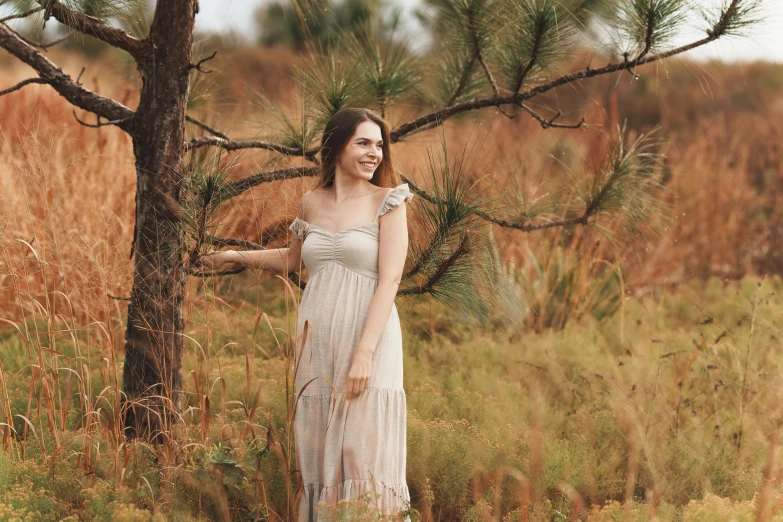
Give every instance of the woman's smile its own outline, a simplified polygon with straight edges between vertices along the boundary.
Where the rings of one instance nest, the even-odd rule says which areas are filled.
[[[364,162],[360,162],[360,166],[366,170],[370,172],[374,171],[377,165],[377,162],[373,161],[362,161]]]

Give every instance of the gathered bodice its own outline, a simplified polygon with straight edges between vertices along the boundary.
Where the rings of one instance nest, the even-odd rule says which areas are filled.
[[[362,225],[347,228],[335,233],[326,230],[297,217],[289,227],[296,237],[303,239],[302,250],[302,260],[311,280],[322,268],[331,263],[336,263],[351,271],[374,279],[378,278],[378,245],[380,237],[378,218],[404,201],[412,199],[413,195],[406,184],[402,184],[389,191],[385,197],[372,222]]]

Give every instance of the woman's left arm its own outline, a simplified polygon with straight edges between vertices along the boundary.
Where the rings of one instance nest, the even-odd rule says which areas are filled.
[[[349,370],[347,381],[347,395],[350,400],[369,386],[373,354],[388,322],[403,272],[408,248],[408,234],[406,212],[406,204],[402,203],[382,216],[382,226],[380,226],[379,263],[379,276],[376,289],[371,299],[365,324]]]

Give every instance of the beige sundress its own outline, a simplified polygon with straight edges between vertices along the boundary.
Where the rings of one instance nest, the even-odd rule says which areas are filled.
[[[296,460],[304,489],[299,503],[298,521],[317,522],[317,506],[320,501],[330,505],[342,499],[362,498],[377,506],[384,513],[397,513],[410,499],[406,479],[406,397],[403,387],[403,362],[401,330],[397,308],[393,305],[388,321],[374,353],[369,387],[353,400],[346,400],[346,380],[354,352],[363,330],[370,302],[378,283],[379,217],[413,197],[407,184],[401,184],[387,193],[372,222],[332,233],[297,217],[289,228],[295,236],[303,239],[301,258],[310,276],[300,303],[297,324],[297,373],[295,381],[296,397],[302,392],[297,404],[294,424]],[[300,361],[301,337],[306,319],[310,329]]]

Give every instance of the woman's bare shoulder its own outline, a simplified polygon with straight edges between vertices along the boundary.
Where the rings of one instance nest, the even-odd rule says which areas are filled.
[[[319,196],[316,192],[320,189],[315,189],[306,191],[302,196],[299,203],[297,213],[298,217],[306,221],[307,221],[306,212],[307,214],[308,207],[317,201]]]

